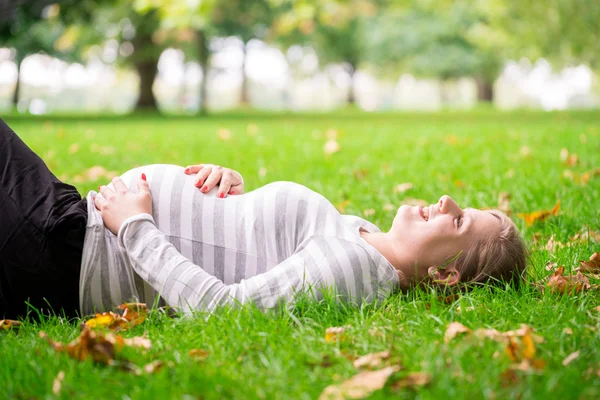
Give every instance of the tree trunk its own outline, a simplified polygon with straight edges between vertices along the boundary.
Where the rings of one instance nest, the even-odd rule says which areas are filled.
[[[23,60],[23,59],[18,56],[15,60],[17,67],[17,79],[15,89],[12,96],[12,103],[15,108],[17,109],[20,98],[20,83],[21,75],[20,77],[21,69],[21,64]]]
[[[350,64],[350,69],[349,73],[350,77],[350,83],[347,100],[348,105],[354,105],[356,102],[356,100],[354,88],[354,78],[356,70],[356,65],[351,63]]]
[[[154,111],[158,110],[152,88],[157,72],[157,62],[153,60],[145,60],[143,61],[136,61],[134,64],[140,79],[139,86],[139,97],[136,106],[136,110],[145,110]]]
[[[207,97],[208,93],[207,88],[209,64],[208,62],[209,58],[209,52],[208,43],[205,32],[201,29],[196,31],[198,58],[203,74],[200,89],[200,106],[199,111],[202,115],[207,113]]]
[[[242,106],[246,106],[250,104],[249,92],[248,81],[246,72],[246,68],[247,54],[246,44],[244,42],[243,49],[243,55],[242,72],[242,76],[241,95],[240,102]]]
[[[493,81],[485,78],[476,78],[477,89],[478,97],[478,101],[482,102],[491,103],[493,100]]]

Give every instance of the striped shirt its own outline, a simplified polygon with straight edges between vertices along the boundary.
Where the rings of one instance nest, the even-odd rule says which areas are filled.
[[[124,302],[137,301],[149,304],[177,306],[186,311],[198,310],[211,312],[218,306],[252,302],[262,309],[275,308],[282,300],[292,306],[297,293],[308,293],[316,299],[322,298],[324,290],[333,288],[338,295],[356,303],[383,299],[400,285],[396,270],[379,252],[360,237],[359,228],[374,232],[380,231],[376,226],[358,217],[341,215],[327,199],[302,185],[290,182],[276,182],[247,193],[221,199],[216,197],[216,188],[206,195],[193,185],[194,176],[184,174],[182,167],[170,165],[152,165],[133,169],[120,177],[133,192],[137,192],[137,182],[142,172],[146,173],[152,196],[152,215],[140,214],[125,221],[116,236],[104,227],[100,213],[94,207],[94,190],[88,194],[88,220],[85,237],[80,282],[80,306],[82,314],[108,310]]]

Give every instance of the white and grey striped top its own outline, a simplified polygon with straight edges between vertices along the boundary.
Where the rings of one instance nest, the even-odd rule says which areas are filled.
[[[182,167],[170,165],[151,165],[137,168],[127,172],[121,177],[131,190],[137,192],[137,180],[143,171],[147,176],[153,199],[153,215],[141,214],[125,221],[117,237],[106,229],[93,201],[94,191],[88,194],[88,221],[83,252],[80,285],[80,306],[82,314],[108,310],[126,301],[137,301],[157,305],[152,302],[160,296],[159,305],[165,303],[189,311],[198,310],[212,312],[217,306],[253,302],[262,309],[274,308],[282,300],[292,305],[297,292],[306,292],[319,299],[325,290],[333,289],[345,299],[358,303],[385,298],[400,285],[396,270],[379,252],[360,237],[359,227],[374,232],[379,230],[376,226],[358,217],[340,215],[330,202],[319,194],[299,184],[288,182],[276,182],[245,194],[220,199],[216,197],[216,189],[205,195],[193,185],[194,175],[184,175]]]

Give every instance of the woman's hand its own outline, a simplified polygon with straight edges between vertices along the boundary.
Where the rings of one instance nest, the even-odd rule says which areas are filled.
[[[145,179],[145,174],[142,174],[142,178],[138,180],[138,193],[131,192],[120,178],[116,177],[111,180],[114,186],[114,190],[106,186],[102,186],[99,188],[101,195],[97,195],[94,199],[95,206],[100,211],[104,224],[113,234],[117,235],[122,224],[128,218],[143,213],[152,214],[152,199],[149,186]]]
[[[184,171],[187,174],[196,174],[195,186],[201,188],[200,190],[204,193],[209,193],[217,184],[219,187],[217,197],[223,198],[228,194],[235,195],[244,194],[244,184],[242,176],[237,172],[231,169],[211,164],[201,164],[195,165],[187,166]]]

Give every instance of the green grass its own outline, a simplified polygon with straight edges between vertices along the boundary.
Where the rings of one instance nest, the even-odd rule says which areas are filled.
[[[244,398],[316,398],[326,386],[351,377],[356,372],[345,356],[391,349],[405,367],[391,382],[409,372],[424,371],[432,375],[431,385],[414,390],[384,388],[372,397],[433,398],[598,398],[600,394],[600,311],[600,291],[590,291],[574,296],[559,296],[526,284],[520,291],[477,289],[448,304],[438,299],[440,294],[423,289],[393,296],[386,304],[359,308],[326,301],[320,304],[303,302],[292,311],[261,313],[251,308],[220,311],[210,318],[174,319],[154,313],[148,321],[125,333],[126,337],[146,333],[154,345],[147,353],[128,350],[125,355],[138,365],[157,359],[168,361],[166,368],[150,376],[135,376],[116,368],[76,361],[55,353],[37,334],[44,330],[54,340],[70,341],[78,335],[78,322],[51,318],[38,323],[26,322],[20,331],[0,334],[0,391],[9,398],[52,398],[52,382],[61,369],[66,373],[60,398]],[[319,192],[335,204],[350,200],[345,213],[361,215],[367,208],[376,210],[370,219],[384,230],[389,228],[396,210],[384,211],[384,204],[398,205],[406,196],[435,202],[442,194],[450,194],[459,204],[477,207],[496,206],[499,191],[512,194],[511,209],[516,213],[550,208],[561,199],[561,215],[527,228],[520,219],[514,217],[531,249],[528,280],[533,283],[547,276],[546,262],[553,261],[571,270],[600,247],[590,240],[552,251],[542,248],[553,233],[563,243],[584,227],[600,231],[600,175],[583,185],[562,176],[565,168],[580,173],[600,167],[600,116],[596,113],[504,113],[488,111],[429,114],[368,114],[358,113],[281,115],[251,113],[214,115],[204,119],[142,115],[126,117],[64,116],[38,118],[9,116],[6,122],[41,156],[56,175],[70,181],[96,164],[120,173],[139,165],[154,163],[190,164],[210,161],[242,172],[248,191],[272,181],[287,180],[299,182]],[[499,377],[511,364],[500,343],[463,338],[444,344],[444,331],[450,321],[458,321],[473,329],[490,327],[505,331],[527,323],[546,340],[537,346],[537,356],[547,363],[542,371],[519,372],[517,382],[508,384]],[[326,327],[349,325],[348,340],[338,343],[324,342]],[[341,151],[326,158],[323,149],[328,129],[337,129]],[[563,147],[579,156],[579,164],[570,168],[561,163],[558,155]],[[76,183],[82,194],[106,182],[106,178]],[[187,353],[197,347],[211,353],[205,361],[193,361]],[[415,188],[404,194],[393,193],[394,185],[411,181]],[[217,131],[221,128],[229,129],[233,137],[227,141],[218,140]],[[564,358],[578,349],[581,355],[566,367],[561,364]],[[247,135],[248,124],[257,124],[258,135]],[[70,155],[69,148],[76,142],[80,150]],[[541,236],[541,244],[533,244],[533,234]],[[356,170],[369,174],[357,180]],[[331,365],[320,365],[326,355]],[[530,155],[522,155],[526,145]]]

